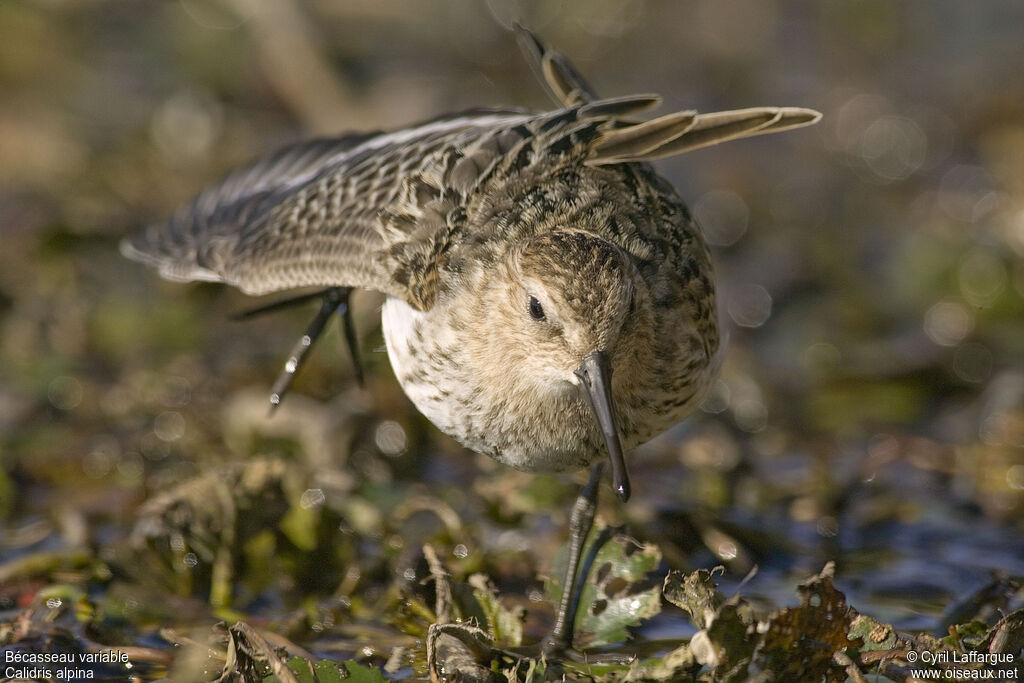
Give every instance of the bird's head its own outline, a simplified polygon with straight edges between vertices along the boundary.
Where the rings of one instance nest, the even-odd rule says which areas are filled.
[[[573,403],[588,402],[590,416],[600,428],[611,461],[613,487],[623,500],[629,497],[629,486],[618,429],[613,387],[613,370],[618,376],[615,386],[624,385],[638,368],[643,338],[652,328],[645,284],[628,254],[611,242],[586,231],[565,229],[531,237],[508,254],[492,278],[486,315],[494,316],[491,341],[500,347],[507,364],[499,369],[510,386],[532,384],[534,391],[571,398]]]

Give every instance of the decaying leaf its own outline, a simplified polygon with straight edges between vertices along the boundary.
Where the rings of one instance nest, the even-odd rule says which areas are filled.
[[[755,618],[751,606],[738,595],[726,600],[713,583],[714,572],[700,570],[687,575],[672,571],[666,579],[665,595],[668,600],[690,613],[694,623],[702,628],[690,641],[689,648],[696,662],[710,668],[712,681],[744,681],[755,671],[771,680],[844,681],[850,676],[859,676],[860,672],[850,654],[861,650],[889,650],[897,644],[897,637],[891,626],[861,617],[846,604],[845,596],[832,585],[834,567],[830,562],[820,574],[811,578],[799,587],[801,605],[773,612],[761,621]]]
[[[18,655],[35,655],[42,653],[69,658],[75,663],[65,671],[73,671],[78,677],[100,680],[120,680],[131,674],[150,675],[171,663],[172,655],[166,649],[131,645],[120,645],[116,649],[126,657],[127,661],[107,660],[90,656],[111,650],[111,647],[93,638],[106,636],[101,613],[81,588],[66,584],[54,584],[38,591],[33,602],[10,621],[0,621],[0,668],[0,672],[6,672],[3,681],[11,680],[14,671],[34,668],[23,660],[18,660]]]
[[[628,638],[628,628],[660,612],[660,585],[646,580],[647,575],[658,567],[661,559],[660,549],[650,544],[641,544],[624,534],[615,532],[601,524],[595,524],[584,546],[581,566],[587,573],[579,595],[578,606],[575,613],[573,647],[579,650],[621,642]],[[563,589],[561,582],[567,560],[567,546],[563,546],[556,559],[546,586],[547,597],[555,604],[559,604]]]
[[[241,465],[234,465],[198,476],[150,499],[137,511],[138,519],[127,547],[122,552],[125,556],[119,563],[143,576],[161,578],[179,594],[191,594],[199,584],[209,583],[210,603],[216,606],[230,605],[239,544],[263,529],[278,524],[289,508],[283,480],[287,477],[286,463],[273,459],[256,459]]]
[[[758,630],[765,632],[754,658],[760,668],[773,672],[783,680],[845,681],[847,677],[845,670],[834,662],[834,654],[863,644],[856,636],[850,637],[852,621],[856,614],[847,604],[844,595],[833,586],[834,564],[829,562],[820,574],[808,580],[799,587],[801,605],[774,612]]]
[[[298,679],[286,663],[287,652],[286,648],[273,646],[262,633],[245,622],[239,621],[228,628],[227,653],[225,665],[221,675],[217,680],[227,682],[256,680],[262,678],[263,673],[267,668],[278,679],[278,683],[298,683]]]
[[[713,580],[714,576],[724,572],[724,567],[718,566],[711,570],[701,569],[688,574],[675,570],[668,571],[663,587],[663,596],[670,602],[688,613],[693,624],[699,629],[705,628],[726,600],[726,596],[717,590]]]
[[[645,660],[638,660],[633,662],[623,680],[628,682],[639,681],[670,681],[677,682],[694,680],[693,676],[699,665],[689,645],[684,644],[661,657]]]
[[[487,633],[479,628],[470,624],[435,624],[430,627],[426,643],[428,671],[432,682],[457,681],[468,683],[495,683],[506,679],[491,669],[491,662],[495,655],[492,645]]]
[[[486,632],[491,642],[508,647],[516,647],[522,644],[522,624],[525,614],[523,608],[509,609],[501,604],[496,591],[486,575],[478,573],[469,577],[468,583],[453,581],[439,559],[436,550],[428,544],[422,549],[430,571],[430,581],[434,584],[435,600],[434,614],[436,624],[471,622]]]
[[[990,631],[982,645],[987,652],[996,654],[1007,653],[1019,653],[1024,646],[1024,608],[1015,611],[1000,619]]]
[[[744,601],[738,597],[734,597],[721,606],[707,627],[694,635],[690,642],[690,647],[697,662],[716,669],[716,680],[730,681],[736,679],[741,680],[745,679],[747,667],[758,643],[754,624],[750,623]]]

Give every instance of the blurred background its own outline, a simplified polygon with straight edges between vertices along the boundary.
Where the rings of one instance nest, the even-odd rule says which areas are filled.
[[[837,559],[837,584],[856,608],[903,628],[941,631],[945,614],[999,572],[1024,576],[1024,47],[1020,2],[703,0],[696,2],[574,0],[537,2],[260,0],[5,0],[0,3],[0,579],[0,609],[9,618],[35,587],[59,577],[90,577],[124,549],[169,548],[145,578],[108,575],[96,597],[129,620],[188,620],[218,598],[218,512],[197,510],[182,500],[209,501],[218,481],[252,497],[235,511],[253,522],[234,542],[234,606],[248,614],[283,614],[317,590],[338,600],[335,616],[307,617],[317,633],[384,595],[395,576],[415,579],[421,543],[432,541],[456,574],[487,570],[503,594],[537,605],[539,580],[559,544],[576,481],[518,474],[465,451],[422,419],[399,391],[382,350],[377,297],[361,293],[352,301],[369,382],[357,390],[335,326],[325,336],[277,416],[266,419],[268,389],[316,306],[236,323],[228,316],[259,303],[223,286],[169,283],[117,254],[118,239],[169,212],[232,167],[304,136],[397,127],[449,111],[490,104],[550,108],[507,27],[517,19],[568,55],[602,95],[660,92],[665,111],[777,105],[812,107],[825,113],[815,128],[722,145],[656,164],[694,211],[713,247],[722,316],[731,340],[723,375],[699,413],[634,454],[634,499],[624,507],[604,496],[601,515],[662,548],[667,566],[684,569],[725,564],[727,594],[757,566],[742,591],[770,605],[786,604],[797,581]],[[254,461],[268,465],[258,487],[246,473]]]

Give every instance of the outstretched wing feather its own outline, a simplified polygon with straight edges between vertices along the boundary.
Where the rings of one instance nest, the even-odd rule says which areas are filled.
[[[610,130],[597,140],[587,163],[594,166],[611,164],[653,160],[681,154],[724,141],[794,129],[816,123],[821,117],[820,113],[809,109],[786,107],[761,107],[697,115],[693,118],[693,112],[680,112],[642,123]],[[687,115],[691,117],[693,123],[686,125]]]
[[[519,41],[531,65],[561,109],[536,116],[518,109],[478,110],[450,115],[391,133],[375,133],[320,139],[293,145],[232,174],[177,211],[167,223],[153,226],[121,244],[124,255],[155,267],[168,279],[228,282],[253,295],[304,286],[342,286],[368,288],[396,296],[423,310],[431,307],[436,288],[436,267],[450,238],[447,217],[498,167],[515,166],[572,150],[590,166],[650,161],[728,140],[815,124],[821,115],[810,109],[766,107],[700,115],[685,110],[640,123],[626,118],[661,102],[657,95],[638,95],[601,100],[566,58],[518,25]]]
[[[207,189],[175,213],[167,223],[155,225],[122,242],[123,254],[157,268],[167,279],[220,281],[230,283],[253,295],[303,286],[352,286],[373,289],[408,299],[408,290],[393,280],[386,259],[389,251],[414,225],[410,223],[386,224],[381,218],[402,208],[411,178],[439,172],[430,165],[440,163],[445,148],[456,149],[488,130],[516,124],[530,117],[519,110],[477,110],[439,119],[391,134],[375,133],[314,140],[289,146],[232,174]]]
[[[555,103],[560,106],[569,107],[579,104],[598,100],[596,93],[566,57],[546,44],[533,33],[516,22],[514,26],[520,46],[530,66]]]

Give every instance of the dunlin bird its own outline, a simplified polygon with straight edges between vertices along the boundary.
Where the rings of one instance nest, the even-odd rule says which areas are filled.
[[[520,42],[558,107],[541,113],[515,108],[478,109],[444,116],[394,132],[347,135],[295,144],[228,176],[175,213],[168,223],[154,226],[121,244],[124,255],[154,266],[169,280],[226,282],[254,296],[301,287],[319,287],[324,306],[291,357],[270,399],[278,403],[310,344],[353,287],[385,293],[382,322],[390,362],[406,395],[437,427],[470,448],[519,470],[558,473],[594,465],[572,513],[570,563],[563,586],[574,587],[581,546],[591,525],[605,458],[610,459],[612,487],[624,501],[631,495],[623,454],[678,422],[697,406],[718,368],[719,342],[711,263],[701,232],[672,188],[646,162],[728,140],[801,127],[818,121],[819,113],[801,108],[764,107],[706,114],[685,110],[644,121],[636,115],[660,102],[654,94],[600,99],[562,55],[520,28]],[[543,645],[548,653],[564,649],[571,641],[571,590],[565,590],[552,634]]]

